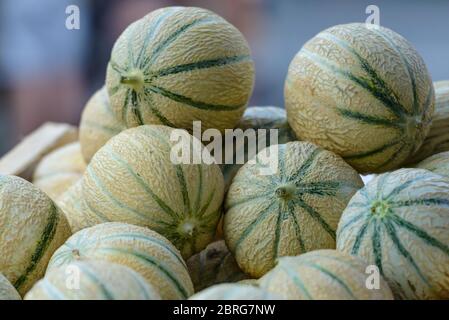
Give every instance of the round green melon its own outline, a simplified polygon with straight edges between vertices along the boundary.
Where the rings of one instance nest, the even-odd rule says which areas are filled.
[[[449,299],[449,293],[449,179],[422,169],[402,169],[397,171],[380,175],[371,181],[353,197],[342,215],[337,232],[337,246],[338,250],[358,256],[370,264],[375,264],[388,282],[395,296],[402,299]]]
[[[43,191],[51,198],[55,201],[69,188],[77,182],[82,176],[86,168],[86,165],[82,157],[80,143],[78,142],[74,142],[61,147],[48,154],[40,161],[35,170],[33,176],[33,183]]]
[[[21,300],[21,297],[17,291],[14,287],[2,273],[0,273],[0,301],[5,300]]]
[[[52,254],[71,234],[68,223],[62,212],[48,196],[28,181],[18,177],[0,175],[0,271],[14,286],[20,294],[24,295],[33,284],[42,277]]]
[[[87,103],[82,113],[79,128],[79,139],[81,146],[82,155],[86,163],[89,163],[94,154],[112,137],[125,129],[124,125],[118,121],[113,112],[112,112],[106,87],[102,87],[100,90],[96,91]]]
[[[257,287],[250,285],[228,283],[221,284],[215,285],[193,295],[189,300],[278,300],[279,297]]]
[[[353,23],[331,27],[321,32],[307,42],[294,58],[290,65],[285,85],[285,102],[289,123],[297,135],[298,139],[310,141],[340,155],[351,165],[361,173],[376,173],[388,171],[399,166],[420,147],[429,129],[434,108],[434,91],[431,79],[423,60],[409,42],[398,34],[384,27],[376,27],[362,23]]]
[[[29,292],[24,297],[25,300],[159,300],[161,299],[158,293],[140,274],[129,268],[118,264],[101,261],[75,261],[67,265],[52,269],[46,274],[44,278],[37,282]]]
[[[117,40],[113,48],[107,70],[106,83],[113,111],[118,119],[129,127],[145,124],[161,124],[172,127],[192,129],[192,121],[201,121],[203,129],[214,128],[221,130],[234,128],[242,115],[252,92],[254,79],[254,66],[248,45],[242,34],[235,27],[219,16],[205,9],[189,7],[168,7],[153,11],[130,25]]]
[[[89,211],[95,213],[100,220],[123,222],[148,227],[168,238],[181,252],[185,259],[206,247],[213,239],[217,225],[221,215],[221,206],[224,194],[224,182],[219,167],[215,163],[207,164],[203,161],[198,164],[173,164],[171,154],[180,144],[189,150],[194,156],[208,153],[201,143],[185,131],[164,126],[146,125],[123,131],[111,139],[95,154],[88,167],[82,183],[83,195]],[[183,142],[171,141],[170,137],[174,130],[182,131],[188,140]],[[200,147],[200,151],[193,148],[194,141]]]
[[[235,282],[248,278],[239,268],[234,258],[227,248],[224,240],[220,240],[209,244],[205,249],[191,257],[186,261],[191,278],[196,292],[200,291],[215,284]]]
[[[293,131],[289,126],[285,109],[272,106],[255,106],[246,109],[241,120],[237,125],[236,128],[244,130],[251,129],[257,130],[262,129],[266,129],[266,146],[269,146],[275,142],[270,140],[269,129],[277,129],[278,133],[277,144],[283,144],[297,140]],[[236,173],[244,163],[237,163],[237,156],[239,151],[244,157],[244,162],[245,162],[257,154],[257,143],[258,139],[256,139],[256,145],[249,145],[247,138],[242,141],[229,141],[233,147],[234,152],[232,156],[232,163],[228,164],[224,161],[226,161],[225,155],[223,155],[224,160],[222,165],[220,166],[224,176],[226,188],[227,190]]]
[[[367,281],[370,274],[366,272],[368,265],[360,259],[334,250],[317,250],[293,257],[282,257],[275,268],[265,275],[259,280],[260,287],[269,292],[290,300],[392,300],[393,296],[387,283],[379,276],[379,283],[372,283],[378,288],[372,288],[367,286]]]
[[[413,167],[429,170],[433,172],[444,176],[449,177],[449,150],[448,152],[444,152],[436,154],[420,162]]]
[[[352,196],[363,184],[357,172],[335,154],[320,148],[308,142],[292,142],[278,146],[278,171],[272,175],[261,175],[262,162],[246,163],[236,175],[227,194],[225,205],[226,212],[224,218],[224,237],[230,250],[234,255],[241,269],[253,278],[258,278],[274,267],[277,259],[282,256],[297,255],[308,251],[325,248],[335,248],[335,231],[342,212]],[[275,155],[275,149],[271,145],[271,152]]]
[[[47,274],[55,268],[66,265],[77,260],[86,261],[99,260],[112,262],[126,266],[141,274],[149,283],[155,287],[163,299],[185,299],[193,294],[193,286],[186,265],[179,252],[166,238],[147,228],[123,223],[111,222],[101,224],[81,230],[68,239],[53,255],[48,266]]]

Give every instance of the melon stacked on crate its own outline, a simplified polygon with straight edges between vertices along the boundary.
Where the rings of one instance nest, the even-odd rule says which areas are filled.
[[[107,68],[105,85],[92,96],[82,114],[78,140],[56,150],[48,145],[14,172],[11,159],[24,154],[22,145],[0,163],[1,172],[30,177],[31,165],[42,159],[34,173],[34,185],[17,176],[0,176],[0,299],[11,299],[176,299],[449,299],[449,203],[448,82],[433,83],[422,59],[407,40],[389,29],[357,23],[336,26],[319,33],[304,45],[290,64],[285,84],[285,107],[247,107],[253,88],[255,70],[248,44],[240,32],[220,16],[200,8],[170,7],[156,10],[131,24],[115,42]],[[278,141],[267,141],[268,150],[276,155],[277,170],[269,175],[261,174],[262,154],[256,154],[253,161],[244,164],[234,163],[240,150],[248,161],[250,145],[244,141],[233,149],[232,163],[217,165],[207,147],[191,135],[193,121],[201,121],[202,129],[278,129]],[[202,162],[176,162],[171,157],[173,149],[181,147]],[[377,174],[364,186],[361,174]],[[170,139],[177,134],[185,140]]]

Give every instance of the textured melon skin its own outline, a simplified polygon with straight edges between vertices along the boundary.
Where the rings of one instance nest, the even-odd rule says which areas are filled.
[[[2,273],[0,273],[0,301],[3,300],[21,300],[21,297],[17,291],[14,287]]]
[[[437,174],[445,176],[449,178],[449,152],[443,152],[434,155],[422,161],[415,165],[416,168],[425,169],[433,172]]]
[[[192,281],[196,292],[200,291],[215,284],[223,283],[236,282],[240,280],[248,278],[239,268],[234,258],[226,246],[224,240],[211,243],[203,250],[187,260],[187,264]]]
[[[113,48],[107,70],[106,83],[112,108],[117,118],[129,128],[143,124],[159,124],[192,130],[192,121],[201,120],[203,129],[214,128],[221,130],[234,127],[242,115],[253,89],[254,77],[254,66],[248,45],[242,34],[224,19],[205,9],[186,7],[169,7],[156,10],[130,25],[117,40]]]
[[[361,173],[376,173],[388,171],[399,166],[420,147],[429,129],[434,107],[434,91],[431,79],[423,60],[407,40],[385,27],[373,28],[360,23],[335,26],[323,31],[307,42],[294,58],[289,67],[284,90],[286,108],[289,122],[299,140],[310,141],[340,155]]]
[[[422,169],[402,169],[397,171],[380,175],[371,181],[353,197],[344,212],[338,227],[337,236],[337,249],[358,256],[370,264],[376,264],[382,272],[396,297],[403,299],[449,299],[449,283],[447,275],[449,274],[449,182],[447,178]]]
[[[254,106],[246,109],[241,119],[236,127],[243,130],[252,129],[256,130],[261,129],[278,129],[278,144],[283,144],[297,140],[295,134],[288,124],[287,117],[285,109],[272,106]],[[236,154],[234,154],[232,164],[228,164],[224,163],[220,165],[225,181],[226,188],[227,190],[234,176],[243,164],[237,164],[236,158]],[[251,146],[251,153],[246,138],[243,144],[235,146],[235,150],[244,149],[245,161],[256,154],[256,146]],[[269,132],[267,132],[266,145],[268,146],[275,143],[269,140]]]
[[[86,104],[81,116],[79,131],[79,139],[81,146],[81,152],[86,163],[89,163],[94,154],[112,137],[125,129],[124,125],[116,118],[112,111],[107,92],[106,87],[102,87],[100,90],[96,91]]]
[[[237,284],[231,284],[226,283],[222,284],[215,285],[193,295],[189,300],[278,300],[281,299],[277,296],[269,293],[257,287],[251,285]]]
[[[366,285],[367,278],[369,274],[366,273],[367,264],[360,259],[334,250],[318,250],[294,257],[284,257],[280,258],[277,266],[258,281],[262,289],[290,300],[392,300],[393,296],[387,283],[381,277],[379,281],[379,289],[368,289]]]
[[[441,81],[434,82],[435,96],[435,110],[432,119],[432,123],[429,131],[420,149],[406,161],[406,165],[414,164],[435,154],[443,152],[449,151],[449,132],[448,128],[449,122],[449,80]]]
[[[76,261],[67,265],[52,269],[46,274],[44,278],[37,282],[29,292],[25,295],[24,300],[161,300],[160,296],[153,286],[150,285],[140,274],[129,268],[118,264],[101,261]],[[79,283],[75,283],[74,279],[79,275]],[[79,288],[74,286],[79,284]]]
[[[308,142],[292,142],[279,146],[278,172],[273,175],[261,175],[259,171],[261,165],[248,163],[241,168],[235,177],[227,194],[225,205],[226,212],[224,218],[224,237],[229,249],[234,255],[241,269],[253,278],[258,278],[273,268],[278,257],[289,255],[295,255],[316,249],[335,248],[335,232],[341,214],[352,196],[363,184],[358,173],[339,157],[333,153],[320,148]]]
[[[166,126],[142,126],[126,130],[114,137],[95,154],[86,171],[82,184],[85,202],[91,212],[95,212],[101,220],[124,222],[148,227],[165,236],[178,248],[186,259],[212,242],[222,210],[221,206],[224,194],[224,186],[223,177],[218,166],[214,163],[210,164],[173,164],[170,157],[172,147],[179,143],[170,141],[170,136],[175,130]],[[192,149],[193,137],[189,135],[191,142],[188,148]],[[200,154],[193,149],[191,154]]]
[[[46,194],[24,179],[13,176],[0,176],[0,253],[0,271],[16,288],[22,296],[43,274],[52,254],[71,234],[67,220],[60,210]]]
[[[79,142],[75,142],[57,149],[43,158],[36,168],[33,175],[33,183],[48,195],[55,201],[71,186],[77,182],[82,176],[86,168],[86,165],[81,154],[81,148]]]
[[[166,238],[147,228],[121,223],[110,222],[101,224],[81,230],[68,239],[66,243],[55,252],[48,265],[47,274],[54,268],[66,265],[76,260],[85,261],[99,260],[112,262],[126,266],[141,274],[159,293],[162,299],[185,299],[194,293],[193,286],[186,265],[179,252]]]
[[[85,204],[82,192],[82,178],[77,183],[69,188],[64,194],[59,197],[57,204],[63,212],[69,223],[72,233],[74,233],[91,226],[102,223],[107,222],[107,221],[102,220],[96,215],[92,212],[89,209]]]

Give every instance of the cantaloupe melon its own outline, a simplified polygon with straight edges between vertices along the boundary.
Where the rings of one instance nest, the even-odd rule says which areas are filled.
[[[19,294],[12,284],[6,278],[1,272],[0,275],[0,301],[3,300],[21,300],[21,298]]]
[[[0,176],[0,271],[16,288],[22,296],[44,274],[48,261],[53,253],[71,234],[67,220],[60,210],[46,194],[29,182],[21,178],[13,176]]]
[[[156,10],[130,25],[117,40],[113,48],[107,70],[106,83],[113,111],[118,119],[129,127],[145,124],[160,124],[179,128],[192,129],[192,121],[198,120],[202,122],[202,129],[212,128],[221,129],[232,128],[236,125],[243,113],[252,91],[254,79],[254,67],[247,42],[237,29],[221,17],[205,9],[188,7],[169,7]]]
[[[238,172],[233,181],[227,194],[225,205],[226,212],[224,218],[224,236],[227,244],[242,270],[252,277],[258,278],[275,266],[275,262],[280,256],[295,255],[316,249],[335,248],[335,232],[341,214],[352,196],[363,184],[357,172],[335,154],[307,142],[291,142],[278,146],[278,171],[272,175],[262,175],[259,169],[263,166],[262,161],[252,164],[248,162]],[[276,152],[271,145],[271,154]]]
[[[175,154],[178,146],[182,145],[191,151],[191,155],[201,156],[202,151],[208,154],[200,142],[182,130],[191,142],[183,142],[169,141],[175,129],[164,126],[146,125],[123,131],[109,141],[97,152],[87,168],[82,187],[86,205],[90,211],[96,213],[100,220],[119,221],[148,227],[167,237],[181,252],[185,259],[206,247],[213,239],[218,221],[221,215],[221,207],[224,191],[223,177],[218,166],[214,162],[209,165],[203,162],[199,164],[173,164],[170,156],[172,149]],[[194,142],[201,150],[194,150]]]
[[[113,263],[101,261],[75,261],[71,263],[51,270],[46,274],[44,278],[37,282],[29,292],[24,297],[25,300],[161,300],[160,296],[154,287],[147,282],[139,273],[127,267]]]
[[[423,60],[408,41],[398,34],[386,28],[359,23],[334,26],[321,32],[306,43],[291,62],[285,84],[285,101],[289,123],[297,135],[298,139],[310,141],[340,155],[358,171],[363,173],[388,171],[399,166],[420,147],[429,129],[434,106],[434,91],[431,79]]]
[[[116,118],[112,111],[107,92],[106,87],[102,87],[100,90],[96,91],[87,103],[82,113],[81,118],[79,132],[79,139],[81,146],[81,152],[86,163],[89,163],[94,154],[112,137],[125,129],[124,125]]]
[[[389,300],[393,299],[391,291],[387,283],[380,277],[368,285],[370,273],[367,272],[368,265],[360,259],[334,250],[317,250],[294,257],[281,257],[276,267],[259,280],[260,287],[267,291],[287,299],[294,300]]]
[[[434,82],[435,96],[435,111],[432,118],[432,123],[429,131],[420,149],[406,161],[406,164],[414,164],[434,154],[449,151],[449,80],[441,81]]]
[[[120,264],[128,267],[141,274],[149,283],[155,287],[163,299],[185,299],[193,294],[193,286],[186,265],[179,252],[168,240],[157,233],[147,228],[123,223],[110,222],[81,230],[68,239],[66,243],[58,249],[52,257],[46,273],[57,267],[64,266],[76,260],[84,261],[101,260]]]
[[[277,300],[281,299],[278,296],[271,294],[264,290],[254,286],[250,285],[227,283],[221,284],[215,285],[193,295],[189,300]]]
[[[191,257],[187,261],[188,269],[196,292],[216,284],[228,282],[236,282],[240,280],[248,278],[239,268],[234,258],[226,246],[224,240],[220,240],[209,244],[205,249]]]
[[[449,178],[449,152],[444,152],[436,154],[422,161],[415,165],[416,168],[424,169],[429,170],[435,173],[445,176]]]
[[[397,171],[380,175],[371,181],[353,197],[342,215],[337,232],[337,249],[358,256],[370,264],[375,264],[388,282],[396,298],[419,299],[449,298],[449,179],[424,169],[402,169]]]
[[[57,204],[63,212],[69,223],[72,233],[78,232],[78,231],[91,226],[101,223],[108,222],[104,220],[101,220],[99,216],[90,211],[85,204],[82,192],[82,178],[77,183],[69,188],[63,195],[61,195],[57,201]]]
[[[251,129],[257,130],[262,129],[266,129],[266,147],[274,143],[274,141],[270,141],[269,129],[278,129],[277,141],[278,145],[297,140],[295,134],[288,123],[285,109],[272,106],[254,106],[246,109],[242,118],[237,125],[236,128],[244,130]],[[225,181],[226,189],[228,188],[234,176],[243,164],[237,163],[237,152],[240,152],[244,157],[245,162],[257,154],[257,144],[252,144],[248,144],[248,140],[246,138],[243,143],[237,144],[241,141],[235,141],[229,140],[230,146],[233,146],[234,154],[232,157],[232,163],[228,164],[225,163],[226,159],[224,154],[223,156],[224,160],[221,166]]]
[[[33,183],[48,195],[55,201],[71,186],[77,182],[82,176],[86,168],[86,165],[81,154],[81,150],[79,142],[75,142],[57,149],[46,156],[42,159],[36,168],[33,177]]]

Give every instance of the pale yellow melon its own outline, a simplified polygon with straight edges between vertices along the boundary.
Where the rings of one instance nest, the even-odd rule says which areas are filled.
[[[279,297],[266,291],[262,289],[251,285],[228,283],[221,284],[215,285],[193,295],[189,300],[279,300]]]
[[[161,300],[160,296],[154,287],[147,282],[139,273],[127,267],[113,263],[101,261],[74,261],[74,262],[51,270],[46,274],[44,278],[37,282],[29,292],[25,295],[24,300]]]
[[[89,211],[95,213],[100,220],[116,221],[149,227],[168,238],[181,252],[185,259],[200,251],[212,241],[221,215],[221,207],[224,191],[223,177],[216,163],[207,164],[202,161],[198,164],[191,163],[193,158],[187,158],[188,163],[176,164],[171,157],[171,153],[176,154],[180,147],[191,151],[193,157],[201,156],[211,158],[207,151],[198,140],[189,135],[186,131],[163,126],[147,125],[123,131],[111,139],[97,152],[88,166],[82,185],[84,199]],[[180,141],[171,141],[170,135],[182,132],[184,139]]]
[[[68,239],[53,255],[47,269],[47,274],[55,268],[66,265],[74,261],[86,261],[99,260],[112,262],[126,266],[141,274],[159,293],[163,299],[185,299],[194,293],[192,282],[188,273],[186,265],[179,252],[166,238],[147,228],[123,223],[110,222],[101,224],[81,230]]]
[[[235,176],[226,197],[224,221],[224,236],[229,249],[234,255],[241,269],[251,277],[258,278],[274,267],[277,259],[282,256],[290,256],[318,249],[335,248],[336,230],[341,214],[354,193],[364,185],[358,173],[338,156],[331,152],[320,148],[308,142],[291,142],[286,144],[279,145],[277,154],[274,145],[268,148],[272,155],[272,163],[277,163],[277,168],[274,174],[265,174],[260,170],[264,167],[261,152],[257,156],[258,162],[246,163]]]
[[[82,176],[85,170],[86,166],[82,156],[79,142],[75,142],[57,149],[43,158],[35,169],[33,177],[33,183],[47,194],[51,198],[55,201],[71,186],[77,182]]]
[[[254,79],[254,66],[248,45],[242,34],[226,20],[208,10],[190,7],[168,7],[153,11],[141,19],[134,22],[122,33],[115,43],[107,69],[106,84],[113,111],[118,119],[129,127],[145,124],[160,124],[179,128],[192,129],[192,121],[201,121],[202,129],[215,128],[221,130],[234,128],[242,115],[252,92]]]
[[[0,301],[3,300],[21,300],[21,298],[19,294],[15,288],[14,287],[2,273],[0,273]]]
[[[434,108],[434,89],[429,73],[422,58],[407,40],[391,30],[362,23],[352,23],[332,27],[321,32],[306,43],[291,62],[285,84],[285,103],[289,122],[299,140],[310,141],[340,155],[351,165],[362,173],[376,173],[388,171],[401,165],[407,158],[418,150],[425,138],[429,129]]]
[[[191,257],[187,260],[187,264],[192,281],[196,292],[216,284],[228,282],[236,282],[240,280],[248,278],[239,268],[234,258],[226,246],[224,240],[220,240],[209,244],[205,249]]]
[[[267,291],[280,296],[286,299],[295,300],[392,300],[393,298],[390,288],[379,274],[378,279],[370,278],[372,272],[368,270],[368,265],[360,259],[334,250],[319,250],[293,257],[281,257],[276,267],[259,280],[260,287]]]
[[[81,152],[86,163],[89,163],[94,154],[112,137],[122,131],[125,127],[115,116],[112,112],[106,88],[102,87],[100,90],[96,91],[92,97],[88,101],[82,113],[79,131],[79,139],[81,147]]]
[[[0,271],[16,288],[22,296],[38,280],[43,276],[49,260],[54,251],[71,235],[67,220],[61,211],[47,195],[29,182],[21,178],[13,176],[0,176]]]
[[[420,162],[413,167],[429,170],[433,172],[444,176],[449,177],[449,152],[443,152],[441,153],[435,154],[432,156]]]

